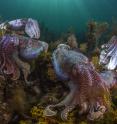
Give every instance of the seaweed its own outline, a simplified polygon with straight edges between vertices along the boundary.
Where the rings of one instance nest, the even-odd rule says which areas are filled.
[[[88,25],[87,28],[88,26],[87,39],[87,51],[90,57],[91,55],[94,51],[94,50],[98,48],[99,42],[99,40],[101,37],[107,30],[109,26],[110,25],[106,22],[97,22],[93,20],[89,21]]]

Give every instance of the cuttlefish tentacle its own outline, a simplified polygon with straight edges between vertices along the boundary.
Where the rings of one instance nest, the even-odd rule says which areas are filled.
[[[45,116],[52,116],[57,114],[57,112],[55,112],[55,111],[51,110],[52,108],[55,108],[55,107],[62,107],[62,106],[65,106],[65,111],[66,111],[66,109],[68,109],[69,108],[69,109],[71,111],[72,109],[70,109],[70,108],[72,108],[72,106],[73,106],[74,109],[75,105],[71,105],[72,100],[73,100],[76,91],[76,89],[77,88],[76,85],[73,82],[70,81],[68,84],[69,84],[70,92],[64,100],[59,103],[54,105],[50,105],[46,107],[45,111],[44,111],[44,114]],[[63,110],[63,113],[64,113],[64,110]],[[68,112],[67,115],[68,115]],[[70,105],[71,105],[71,106]],[[68,111],[69,112],[69,111]],[[63,117],[64,118],[64,117]]]
[[[63,121],[67,121],[68,119],[68,115],[75,107],[75,105],[71,105],[66,107],[65,108],[61,113],[61,118]]]
[[[69,80],[68,85],[70,89],[70,92],[66,97],[64,100],[54,106],[56,107],[65,106],[69,106],[73,100],[75,93],[76,93],[77,85],[74,85],[76,84],[71,81],[70,82]]]
[[[13,57],[16,63],[21,69],[24,75],[25,82],[28,84],[30,83],[28,81],[27,78],[30,73],[30,65],[28,63],[21,61],[21,59],[19,57],[17,52],[13,54]]]
[[[89,103],[85,102],[83,103],[82,103],[80,107],[81,107],[81,110],[79,112],[80,115],[87,112],[88,110],[88,104]]]
[[[58,112],[51,109],[55,107],[54,105],[48,105],[45,109],[43,113],[44,116],[55,116],[57,113]]]
[[[101,118],[103,118],[103,116],[106,111],[107,110],[105,106],[100,106],[96,112],[95,112],[93,107],[92,110],[91,109],[87,117],[89,120],[93,120]]]

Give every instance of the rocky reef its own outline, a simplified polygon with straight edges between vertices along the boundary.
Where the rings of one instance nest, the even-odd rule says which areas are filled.
[[[25,65],[30,65],[30,73],[26,74],[26,79],[24,78],[26,70],[26,66],[20,66],[24,64],[18,64],[17,64],[16,57],[11,60],[16,63],[12,66],[15,68],[13,73],[10,73],[12,71],[8,62],[9,62],[10,57],[14,57],[13,53],[14,51],[10,51],[12,56],[7,56],[7,54],[3,60],[3,54],[0,54],[1,56],[0,64],[2,68],[0,71],[0,123],[3,124],[64,124],[115,124],[117,121],[117,95],[116,76],[116,69],[112,70],[111,75],[112,73],[111,80],[107,73],[105,73],[106,70],[105,65],[99,64],[100,58],[101,48],[101,44],[100,40],[102,35],[106,32],[109,26],[106,22],[99,23],[94,21],[88,22],[88,29],[86,42],[81,43],[77,40],[77,36],[72,32],[68,32],[65,36],[61,36],[58,40],[54,41],[49,41],[48,44],[44,42],[40,41],[40,45],[37,41],[40,36],[40,30],[36,28],[36,30],[39,34],[35,35],[33,28],[38,25],[34,20],[33,24],[34,27],[28,30],[29,37],[22,35],[22,30],[18,31],[18,36],[15,34],[18,38],[18,39],[22,44],[17,46],[23,50],[27,44],[30,38],[32,39],[30,43],[35,48],[36,45],[39,49],[43,46],[43,51],[38,53],[38,55],[32,59],[29,58],[27,62],[26,57],[31,54],[26,54],[27,56],[20,54],[19,49],[14,50],[19,52],[20,56],[18,59],[18,63],[20,59],[24,63],[28,63]],[[53,64],[53,60],[52,56],[55,49],[57,49],[59,44],[65,44],[71,48],[71,50],[76,52],[75,54],[80,52],[80,57],[82,58],[80,62],[78,61],[81,65],[76,67],[77,73],[82,76],[80,71],[79,73],[79,68],[84,69],[88,78],[88,84],[92,83],[96,85],[94,79],[100,79],[96,82],[100,89],[98,90],[103,94],[98,94],[97,92],[93,92],[95,96],[99,96],[104,98],[99,99],[95,99],[102,105],[109,106],[109,109],[101,113],[102,115],[99,119],[96,114],[96,110],[92,111],[93,107],[97,105],[96,103],[92,108],[90,102],[86,100],[90,109],[83,114],[79,114],[81,111],[81,106],[84,105],[83,107],[85,108],[85,104],[81,104],[82,98],[85,98],[84,92],[82,91],[83,95],[80,97],[75,89],[74,91],[76,96],[71,98],[72,103],[76,101],[75,107],[67,109],[64,108],[64,106],[59,107],[55,106],[55,112],[53,107],[49,106],[51,111],[48,111],[48,114],[55,116],[44,116],[45,109],[50,105],[56,105],[61,103],[60,101],[64,100],[68,95],[70,91],[70,87],[72,87],[72,92],[75,88],[68,84],[69,79],[65,80],[61,80],[60,76],[56,75],[56,71]],[[67,78],[68,74],[71,79],[79,81],[84,81],[84,84],[80,84],[83,88],[86,81],[79,79],[78,76],[74,77],[75,70],[69,74],[68,66],[71,68],[72,65],[66,65],[64,70],[68,70],[62,73],[63,78]],[[0,37],[6,36],[6,34],[10,34],[14,39],[14,30],[11,34],[11,28],[8,24],[9,31],[2,27],[0,30]],[[106,90],[105,86],[103,82],[102,77],[105,78],[113,84],[112,86],[108,86],[109,94]],[[62,110],[68,110],[67,116],[67,120],[61,119],[61,111],[66,112]],[[94,119],[95,120],[87,119],[87,115],[89,110],[94,113],[90,113],[90,119],[93,115]],[[16,71],[21,73],[20,74],[17,79],[13,80],[13,75],[17,74]],[[25,38],[26,45],[22,47],[23,42]],[[26,25],[27,20],[23,20],[23,27],[25,23]],[[10,50],[9,47],[5,46],[5,50]],[[42,39],[46,39],[42,33]],[[89,89],[93,91],[89,85],[87,85]],[[2,66],[4,60],[6,65]],[[67,101],[65,105],[69,103],[70,105],[72,104]],[[32,38],[34,35],[38,39]],[[10,74],[6,73],[6,68]],[[78,103],[77,99],[80,99],[80,103]],[[59,54],[62,54],[60,48]],[[82,56],[81,53],[84,53],[83,59]],[[26,83],[27,80],[32,83]],[[109,37],[113,34],[109,33]],[[56,52],[56,56],[60,57]],[[102,82],[102,85],[98,84],[98,83]],[[110,47],[113,45],[109,43]],[[85,90],[91,95],[89,91]],[[90,99],[89,96],[87,95],[88,99]],[[14,24],[12,21],[10,24]],[[32,44],[36,42],[38,44]],[[4,49],[2,49],[2,50],[4,54]],[[102,73],[107,74],[105,75],[101,74]],[[47,32],[45,30],[46,34],[47,36]],[[112,49],[108,49],[111,51],[112,51]],[[77,58],[75,56],[75,61]],[[75,62],[71,64],[76,64]],[[102,76],[101,78],[98,74]],[[96,75],[92,74],[96,73]],[[114,54],[111,55],[114,56]],[[104,92],[101,92],[103,90]]]

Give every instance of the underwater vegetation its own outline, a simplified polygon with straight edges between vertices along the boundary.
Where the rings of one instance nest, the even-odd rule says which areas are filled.
[[[107,30],[109,25],[107,25],[109,24],[105,22],[99,23],[95,21],[91,21],[88,23],[88,27],[87,40],[87,51],[91,56],[92,53],[90,52],[94,52],[94,51],[98,46],[99,40],[101,36],[102,36],[105,31],[106,33],[106,29]]]
[[[44,30],[42,32],[42,37],[40,37],[40,29],[37,21],[31,18],[27,19],[21,19],[10,21],[0,24],[0,124],[117,124],[117,88],[116,84],[117,78],[116,70],[117,58],[116,53],[117,55],[117,37],[112,35],[116,35],[116,29],[112,26],[105,22],[97,22],[92,20],[88,22],[87,28],[88,28],[85,41],[83,43],[79,41],[72,28],[68,32],[61,35],[60,38],[55,41],[50,37],[51,42],[40,41],[41,38],[45,40],[47,35],[46,29],[40,28]],[[108,40],[104,41],[102,39],[104,35],[107,35]],[[112,25],[116,25],[115,21]],[[46,34],[44,38],[44,32]]]

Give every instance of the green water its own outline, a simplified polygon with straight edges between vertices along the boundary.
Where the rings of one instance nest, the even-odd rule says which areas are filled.
[[[8,19],[11,20],[17,18],[31,17],[36,19],[40,22],[43,22],[46,26],[48,28],[54,32],[59,33],[65,32],[68,28],[72,26],[76,31],[78,34],[78,32],[82,32],[86,29],[86,25],[88,20],[93,19],[100,21],[105,21],[110,22],[112,18],[113,17],[117,17],[117,0],[0,0],[0,14],[4,19],[4,20]]]

